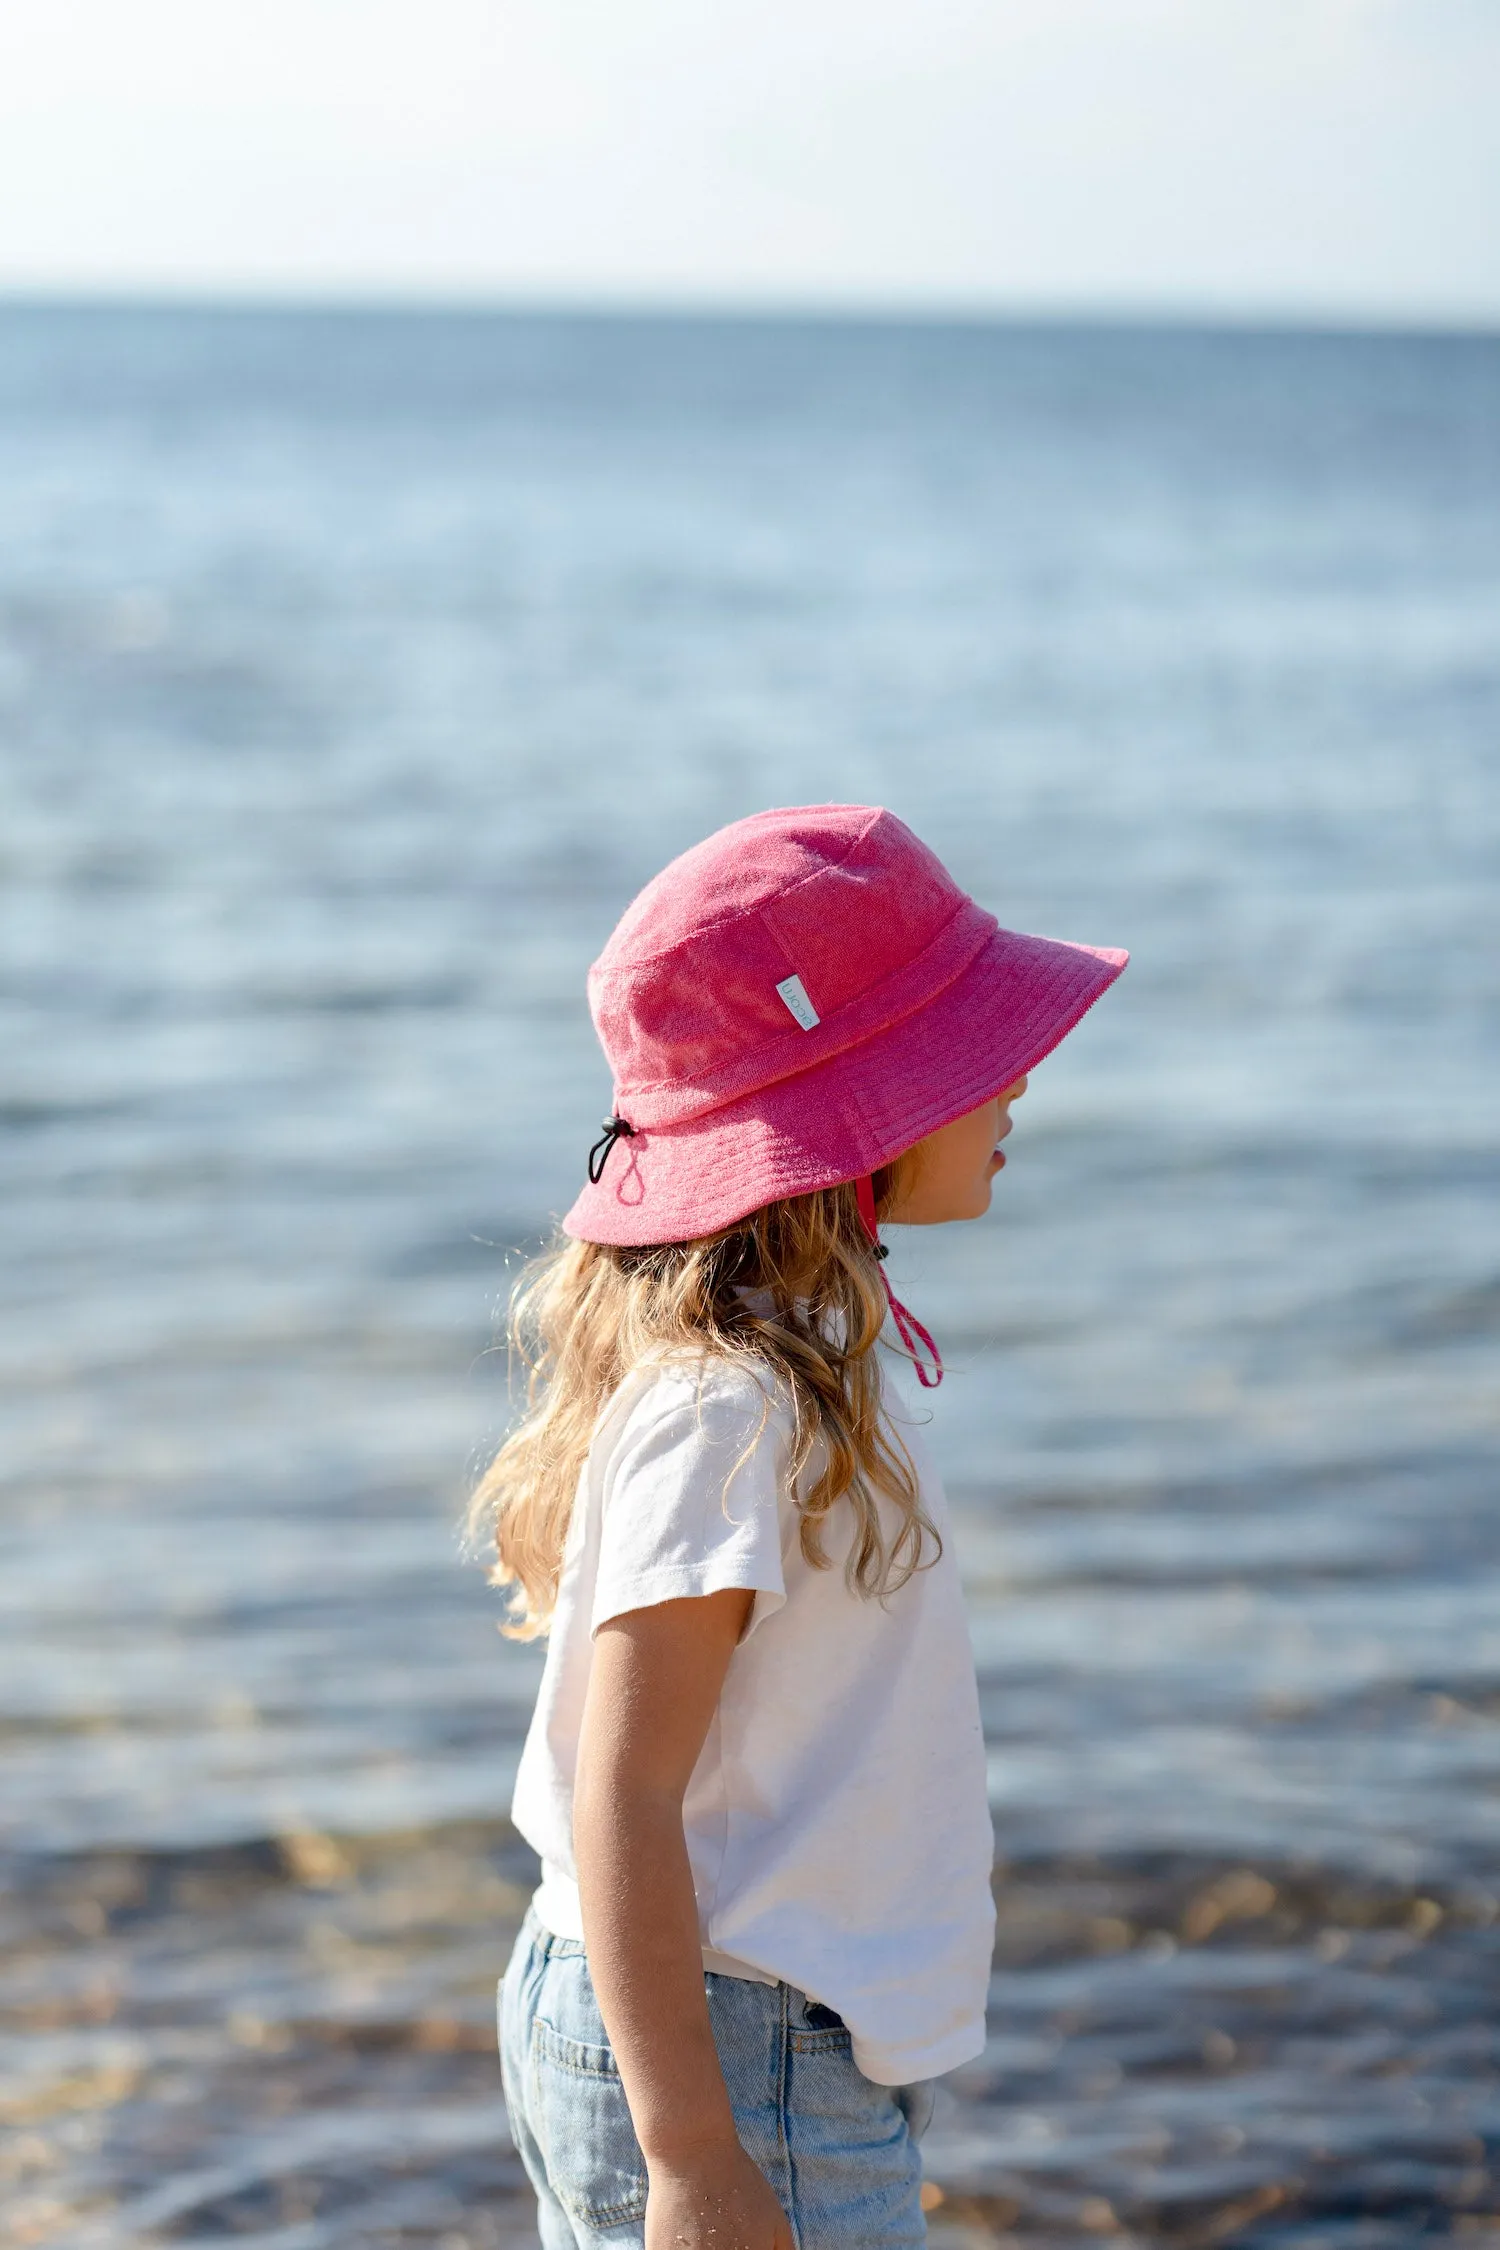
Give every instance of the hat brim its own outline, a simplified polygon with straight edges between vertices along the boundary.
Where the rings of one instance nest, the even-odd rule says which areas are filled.
[[[622,1247],[689,1240],[715,1233],[772,1201],[821,1189],[880,1169],[929,1134],[994,1097],[1043,1060],[1119,976],[1129,955],[998,929],[964,971],[929,1003],[855,1047],[681,1125],[643,1129],[611,1148],[600,1181],[584,1187],[562,1223],[574,1238]]]

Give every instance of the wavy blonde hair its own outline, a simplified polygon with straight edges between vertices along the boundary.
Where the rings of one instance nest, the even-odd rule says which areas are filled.
[[[581,1469],[602,1409],[632,1367],[649,1357],[686,1351],[770,1372],[761,1429],[778,1389],[793,1406],[793,1438],[788,1473],[794,1489],[820,1438],[825,1459],[807,1491],[799,1491],[801,1551],[813,1567],[829,1568],[822,1530],[833,1507],[846,1499],[856,1523],[845,1572],[851,1590],[867,1598],[892,1594],[942,1550],[939,1535],[922,1508],[911,1456],[882,1416],[877,1344],[887,1307],[878,1264],[850,1183],[771,1203],[717,1234],[681,1242],[623,1249],[560,1237],[524,1272],[509,1305],[508,1344],[528,1370],[526,1410],[477,1486],[470,1511],[471,1533],[498,1550],[490,1581],[513,1590],[507,1634],[527,1639],[547,1631],[555,1604],[563,1550]],[[896,1166],[875,1175],[877,1211],[893,1200]],[[895,1504],[896,1524],[883,1522],[877,1494]]]

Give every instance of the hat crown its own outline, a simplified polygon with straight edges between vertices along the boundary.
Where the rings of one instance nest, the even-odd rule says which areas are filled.
[[[996,928],[903,822],[880,807],[828,805],[763,812],[730,825],[674,860],[630,905],[589,975],[590,1005],[615,1081],[616,1107],[638,1126],[680,1122],[811,1066],[921,1005],[957,975]]]

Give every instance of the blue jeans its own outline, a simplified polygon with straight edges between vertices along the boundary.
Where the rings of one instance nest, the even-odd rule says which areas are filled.
[[[920,2204],[921,2169],[916,2144],[932,2113],[929,2086],[894,2088],[868,2081],[854,2064],[849,2033],[838,2017],[793,1988],[707,1973],[704,1980],[714,2035],[741,2143],[767,2178],[785,2209],[798,2250],[909,2250],[928,2239]],[[643,2243],[647,2174],[580,1942],[551,1936],[528,1914],[500,1991],[501,2051],[506,2100],[515,2142],[537,2194],[542,2250],[628,2250]]]

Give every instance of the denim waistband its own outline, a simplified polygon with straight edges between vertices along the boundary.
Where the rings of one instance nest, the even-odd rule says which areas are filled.
[[[584,1956],[586,1950],[583,1941],[559,1936],[545,1928],[533,1904],[528,1906],[523,1922],[521,1932],[543,1958],[562,1958]]]
[[[780,1995],[786,2008],[793,2016],[804,2019],[812,2029],[843,2029],[843,2019],[835,2011],[783,1980],[759,1984],[758,1989],[769,1995]],[[534,1905],[529,1905],[520,1931],[541,1959],[586,1958],[586,1947],[582,1940],[560,1936],[548,1930],[538,1915]]]

